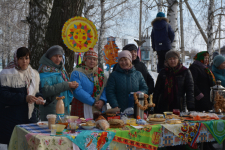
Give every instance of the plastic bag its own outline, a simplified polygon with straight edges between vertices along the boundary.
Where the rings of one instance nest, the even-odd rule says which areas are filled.
[[[103,120],[98,120],[96,123],[96,127],[98,127],[98,128],[103,130],[107,130],[110,126],[108,122],[106,120],[102,119]]]

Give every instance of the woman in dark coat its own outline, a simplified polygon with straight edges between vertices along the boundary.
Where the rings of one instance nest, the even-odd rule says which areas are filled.
[[[9,144],[10,138],[12,133],[15,126],[19,124],[24,124],[33,123],[37,122],[36,115],[34,109],[34,103],[43,105],[44,103],[42,96],[39,92],[39,88],[40,78],[38,72],[29,65],[30,61],[30,52],[26,47],[21,47],[15,52],[13,61],[9,63],[7,67],[1,71],[0,76],[0,80],[1,84],[0,89],[0,118],[1,122],[0,127],[0,143],[5,144]]]
[[[194,110],[194,85],[191,73],[188,69],[181,64],[180,60],[180,56],[179,52],[175,51],[168,51],[166,54],[165,69],[162,69],[159,74],[157,80],[154,92],[153,99],[154,103],[156,104],[155,111],[155,112],[159,113],[163,113],[165,111],[173,111],[173,109],[180,109],[180,111],[184,110],[184,108],[186,105],[188,110]]]
[[[194,88],[195,106],[195,110],[198,111],[206,111],[211,110],[213,105],[210,101],[210,87],[212,87],[213,86],[215,82],[215,78],[213,74],[207,66],[209,63],[209,54],[207,51],[203,51],[198,53],[197,53],[195,57],[194,56],[195,61],[194,62],[189,68],[192,74],[194,82]]]

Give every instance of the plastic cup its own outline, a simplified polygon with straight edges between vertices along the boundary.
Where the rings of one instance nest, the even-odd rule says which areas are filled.
[[[48,114],[50,115],[47,115],[48,123],[48,128],[51,129],[51,125],[54,124],[55,124],[56,119],[56,115],[52,114]]]
[[[75,122],[71,122],[70,125],[71,133],[75,133],[77,123]]]
[[[51,135],[56,135],[57,126],[55,124],[51,124]]]

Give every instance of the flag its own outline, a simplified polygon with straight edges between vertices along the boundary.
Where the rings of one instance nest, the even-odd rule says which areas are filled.
[[[81,64],[82,60],[81,59],[81,54],[80,52],[77,56],[77,65]]]
[[[138,47],[137,54],[141,62],[141,52],[140,47]]]

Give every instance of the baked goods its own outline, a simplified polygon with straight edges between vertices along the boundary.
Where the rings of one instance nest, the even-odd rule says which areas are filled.
[[[181,120],[177,119],[170,119],[172,120],[168,120],[167,123],[170,124],[181,124],[183,122]]]
[[[144,94],[144,106],[141,105],[138,100],[137,93],[134,93],[133,95],[135,103],[141,110],[146,110],[148,107],[148,100],[147,102],[148,95],[146,94]]]
[[[162,122],[166,120],[167,119],[161,118],[149,118],[148,120],[152,122],[154,121],[157,122]]]
[[[107,122],[110,124],[110,128],[120,128],[124,127],[124,123],[123,120],[117,119],[112,119]]]
[[[112,117],[117,115],[114,113],[106,113],[107,118],[108,117]]]
[[[95,126],[95,122],[94,124],[93,122],[89,120],[90,121],[88,121],[85,123],[80,126]]]
[[[94,121],[102,120],[106,120],[102,115],[98,115],[100,116]]]
[[[219,109],[223,112],[225,112],[225,98],[222,96],[217,92],[216,93],[214,101],[215,101],[214,107],[216,112],[220,112]]]
[[[109,123],[104,119],[100,120],[99,120],[95,123],[97,124],[96,127],[103,130],[107,130],[109,127]]]

